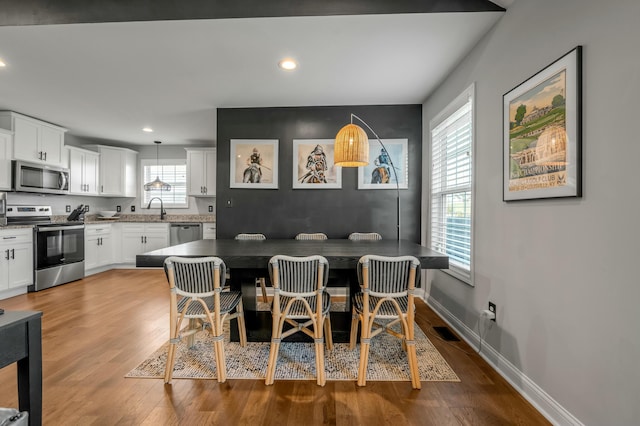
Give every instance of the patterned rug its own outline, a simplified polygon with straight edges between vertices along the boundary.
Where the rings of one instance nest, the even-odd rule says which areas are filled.
[[[406,354],[402,349],[400,340],[383,332],[372,340],[367,375],[367,380],[376,381],[410,381],[408,361]],[[190,349],[182,342],[178,344],[173,379],[216,379],[216,365],[211,336],[207,330],[196,334],[195,345]],[[244,348],[237,342],[230,342],[227,335],[224,342],[226,358],[228,379],[265,379],[270,345],[266,342],[248,342]],[[281,342],[275,378],[289,380],[315,380],[315,352],[313,343],[293,342]],[[420,328],[415,326],[415,339],[421,381],[445,381],[460,382],[459,378]],[[360,344],[352,351],[347,343],[336,343],[332,351],[325,350],[325,367],[327,380],[342,380],[353,381],[357,380]],[[132,378],[163,378],[168,346],[168,341],[124,377]]]

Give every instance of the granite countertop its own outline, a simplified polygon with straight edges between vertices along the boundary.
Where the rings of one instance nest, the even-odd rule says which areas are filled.
[[[112,219],[100,219],[98,214],[91,214],[85,216],[84,224],[100,224],[117,222],[140,223],[215,223],[215,215],[211,214],[205,215],[166,215],[164,220],[161,221],[159,214],[140,214],[136,215],[130,214],[124,214],[118,215]],[[0,226],[0,230],[6,230],[26,228],[31,228],[35,225],[27,224],[15,225]],[[56,215],[52,216],[52,223],[67,223],[67,215]]]
[[[149,223],[215,223],[215,215],[211,214],[205,215],[191,215],[187,214],[183,215],[173,215],[169,214],[165,216],[164,220],[160,220],[160,214],[121,214],[109,219],[102,219],[96,214],[89,214],[85,216],[84,223],[87,224],[122,222],[135,222],[140,223],[144,222]],[[53,222],[66,222],[66,215],[60,216],[53,216]]]
[[[3,225],[5,226],[0,226],[0,230],[10,230],[14,229],[31,228],[34,226],[32,225]]]

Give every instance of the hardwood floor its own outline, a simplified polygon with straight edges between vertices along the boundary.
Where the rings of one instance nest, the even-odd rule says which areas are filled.
[[[545,425],[549,423],[463,341],[450,343],[438,340],[430,326],[446,325],[423,302],[419,301],[416,320],[460,378],[461,382],[423,382],[421,391],[412,390],[410,382],[367,382],[367,387],[358,387],[355,382],[327,382],[325,387],[316,386],[315,381],[276,381],[274,386],[265,386],[263,381],[231,380],[221,384],[214,380],[174,380],[172,385],[164,385],[161,379],[125,379],[124,375],[168,339],[169,302],[168,284],[161,270],[112,270],[55,288],[0,301],[0,306],[7,310],[43,310],[43,425],[202,425],[213,424],[288,425],[315,424],[338,425]],[[16,364],[0,370],[0,406],[17,407]]]

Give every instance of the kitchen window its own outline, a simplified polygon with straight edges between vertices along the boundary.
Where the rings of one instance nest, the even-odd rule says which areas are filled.
[[[430,122],[431,146],[430,223],[429,247],[449,256],[450,266],[448,270],[442,270],[472,285],[473,253],[473,182],[474,110],[474,85],[473,84]]]
[[[146,208],[150,200],[155,197],[161,198],[163,202],[164,208],[188,208],[186,160],[175,160],[165,159],[158,162],[155,160],[141,160],[142,173],[141,186],[142,199],[141,207]],[[158,176],[162,181],[171,185],[170,191],[162,191],[158,190],[144,191],[143,184],[152,181]],[[151,208],[159,208],[160,204],[155,200]]]

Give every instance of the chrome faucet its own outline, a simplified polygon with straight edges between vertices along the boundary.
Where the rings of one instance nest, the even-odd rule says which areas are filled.
[[[152,198],[151,198],[147,207],[147,209],[150,209],[151,208],[151,204],[153,201],[154,200],[159,200],[161,204],[160,211],[160,219],[163,220],[165,215],[167,214],[165,210],[164,211],[163,203],[162,199],[159,197],[154,197]]]

